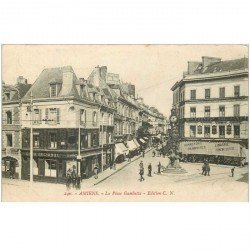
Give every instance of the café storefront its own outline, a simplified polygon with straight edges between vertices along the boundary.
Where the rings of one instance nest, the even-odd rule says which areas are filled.
[[[53,182],[60,183],[66,183],[66,173],[69,168],[77,167],[77,151],[68,152],[56,151],[58,152],[38,151],[34,151],[33,156],[33,177],[35,181]],[[87,150],[81,152],[80,169],[80,174],[82,179],[91,177],[94,173],[94,166],[99,165],[100,167],[101,157],[101,149],[99,148],[97,149]],[[30,178],[30,152],[27,150],[22,150],[21,154],[22,156],[22,179],[29,180]]]

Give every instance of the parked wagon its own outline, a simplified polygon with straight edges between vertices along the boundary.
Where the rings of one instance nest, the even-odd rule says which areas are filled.
[[[203,162],[206,157],[211,163],[240,166],[244,164],[241,163],[248,161],[247,156],[246,148],[238,142],[229,142],[225,141],[221,142],[215,141],[180,141],[180,151],[182,155],[182,160],[189,162]]]

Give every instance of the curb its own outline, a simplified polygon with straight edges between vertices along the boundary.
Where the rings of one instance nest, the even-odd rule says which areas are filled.
[[[126,164],[119,169],[107,176],[102,179],[94,184],[94,186],[97,185],[107,179],[120,171],[129,165],[133,162],[137,160],[141,157],[141,155],[135,158],[130,162]],[[151,147],[149,150],[144,153],[147,153],[153,149]]]

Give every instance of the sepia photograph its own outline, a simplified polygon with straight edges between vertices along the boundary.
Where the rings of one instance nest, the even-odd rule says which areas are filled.
[[[220,202],[235,201],[248,202],[249,175],[248,122],[249,107],[248,98],[249,89],[248,76],[248,45],[88,45],[12,45],[4,44],[2,48],[2,141],[1,147],[2,167],[2,201],[71,201],[79,202],[96,201],[149,201],[173,202],[216,201]]]

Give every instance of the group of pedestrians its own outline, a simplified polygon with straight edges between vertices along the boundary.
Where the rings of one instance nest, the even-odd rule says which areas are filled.
[[[206,160],[205,158],[204,163],[202,167],[202,175],[206,176],[210,176],[210,167],[209,163],[207,159]]]
[[[81,187],[81,178],[80,173],[77,173],[75,164],[73,167],[74,168],[70,168],[67,170],[66,177],[66,185],[67,189],[70,189],[72,185],[73,188],[80,189]]]
[[[139,168],[140,182],[145,180],[144,175],[144,168],[143,161],[141,161],[139,165]],[[153,164],[149,163],[148,168],[148,177],[152,177],[152,165]],[[159,163],[157,166],[157,173],[160,174],[161,172],[161,168],[162,166],[160,162]]]

